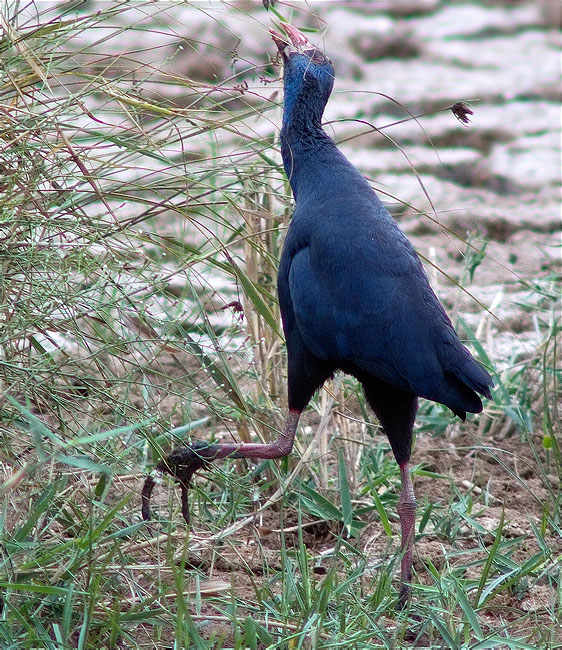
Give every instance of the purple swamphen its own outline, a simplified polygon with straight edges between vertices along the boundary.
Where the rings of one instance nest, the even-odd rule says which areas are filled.
[[[338,369],[355,376],[361,383],[367,400],[377,416],[389,440],[401,473],[402,487],[398,505],[402,537],[400,606],[404,605],[409,597],[412,568],[416,503],[409,468],[412,434],[419,396],[445,405],[464,420],[467,412],[479,413],[483,408],[479,393],[491,399],[492,378],[461,343],[441,304],[431,288],[417,254],[361,173],[346,159],[320,125],[334,83],[334,70],[330,60],[293,26],[284,23],[285,36],[270,30],[284,62],[284,104],[281,144],[283,164],[292,189],[296,205],[282,253],[278,276],[278,291],[288,356],[288,418],[279,438],[270,444],[196,444],[174,450],[157,468],[174,476],[182,488],[182,512],[188,521],[187,490],[192,474],[209,462],[224,457],[267,459],[284,457],[291,452],[299,418],[316,390]],[[154,483],[149,476],[143,490],[143,518],[149,518],[149,499]]]

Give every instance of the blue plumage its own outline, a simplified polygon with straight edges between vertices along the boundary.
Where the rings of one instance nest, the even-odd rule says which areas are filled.
[[[417,254],[368,183],[321,128],[320,120],[333,83],[332,64],[317,50],[291,52],[285,55],[285,103],[281,135],[283,162],[296,200],[295,212],[287,234],[278,275],[279,298],[287,342],[290,369],[303,374],[303,358],[310,367],[306,373],[316,385],[302,389],[302,378],[289,374],[289,407],[302,410],[323,379],[337,369],[346,370],[363,381],[371,377],[407,393],[443,403],[464,419],[466,411],[479,412],[483,408],[478,392],[490,398],[491,377],[460,342],[445,312],[430,286]],[[300,394],[291,388],[291,384],[299,386]],[[410,438],[411,432],[403,431],[404,437]],[[387,401],[382,408],[393,408]]]

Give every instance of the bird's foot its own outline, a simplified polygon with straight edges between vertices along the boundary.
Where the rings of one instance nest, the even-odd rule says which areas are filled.
[[[182,514],[186,523],[190,524],[190,516],[188,504],[188,492],[193,474],[200,469],[205,467],[216,458],[217,446],[202,442],[195,442],[190,446],[174,448],[171,453],[156,466],[156,472],[170,474],[180,486],[181,492]],[[151,473],[145,480],[142,491],[142,517],[145,521],[150,519],[150,499],[155,485],[155,481]]]
[[[411,593],[411,585],[403,583],[400,585],[400,589],[398,601],[398,609],[402,610],[406,607],[409,601]]]

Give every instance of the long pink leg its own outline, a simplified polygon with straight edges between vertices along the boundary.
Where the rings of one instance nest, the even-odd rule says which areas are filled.
[[[401,582],[399,598],[399,605],[402,609],[406,604],[410,595],[411,587],[413,555],[414,546],[416,502],[413,486],[410,475],[409,464],[407,461],[400,465],[402,488],[397,508],[400,519],[401,527],[401,550],[402,554],[401,565]]]
[[[288,414],[284,428],[277,439],[273,442],[268,444],[258,443],[222,443],[209,446],[209,453],[205,452],[202,457],[207,460],[214,460],[227,457],[236,458],[246,458],[269,459],[283,457],[289,454],[292,449],[299,419],[301,412],[294,410],[290,410]]]

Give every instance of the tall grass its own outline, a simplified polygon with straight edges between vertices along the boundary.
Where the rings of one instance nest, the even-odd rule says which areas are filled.
[[[285,401],[283,349],[274,277],[291,202],[275,142],[279,100],[259,77],[276,78],[268,57],[246,64],[217,46],[186,38],[180,30],[183,4],[121,3],[93,5],[5,4],[1,10],[3,31],[0,43],[0,293],[0,430],[2,438],[1,599],[0,636],[2,647],[362,647],[391,647],[425,642],[448,647],[546,647],[555,640],[556,602],[545,611],[522,613],[512,621],[488,618],[500,596],[538,584],[560,589],[553,538],[560,533],[560,489],[550,478],[561,471],[556,430],[556,320],[552,285],[529,286],[530,302],[538,300],[544,343],[531,360],[509,360],[499,378],[496,406],[485,421],[488,428],[512,425],[533,444],[533,460],[548,492],[541,521],[527,537],[509,538],[503,516],[492,531],[482,528],[475,511],[487,507],[489,494],[477,486],[461,493],[453,484],[441,505],[424,502],[417,535],[452,542],[470,534],[479,544],[459,558],[449,545],[440,568],[426,560],[410,611],[396,614],[392,572],[395,562],[397,469],[354,381],[339,376],[314,400],[292,459],[248,467],[226,462],[198,481],[191,494],[195,531],[185,531],[172,486],[158,495],[156,523],[139,520],[141,479],[172,446],[187,439],[270,439],[281,424]],[[181,73],[182,49],[213,49],[229,64],[225,81],[197,81]],[[444,430],[450,420],[444,409],[427,405],[419,416],[422,425]],[[198,11],[221,32],[220,14],[197,4],[188,7],[192,18]],[[513,551],[529,542],[536,551],[520,563]],[[419,467],[415,474],[448,484],[443,474]],[[535,413],[543,413],[541,438],[530,435]],[[505,459],[492,448],[484,451],[513,471]],[[474,336],[473,344],[484,362],[490,362]]]

